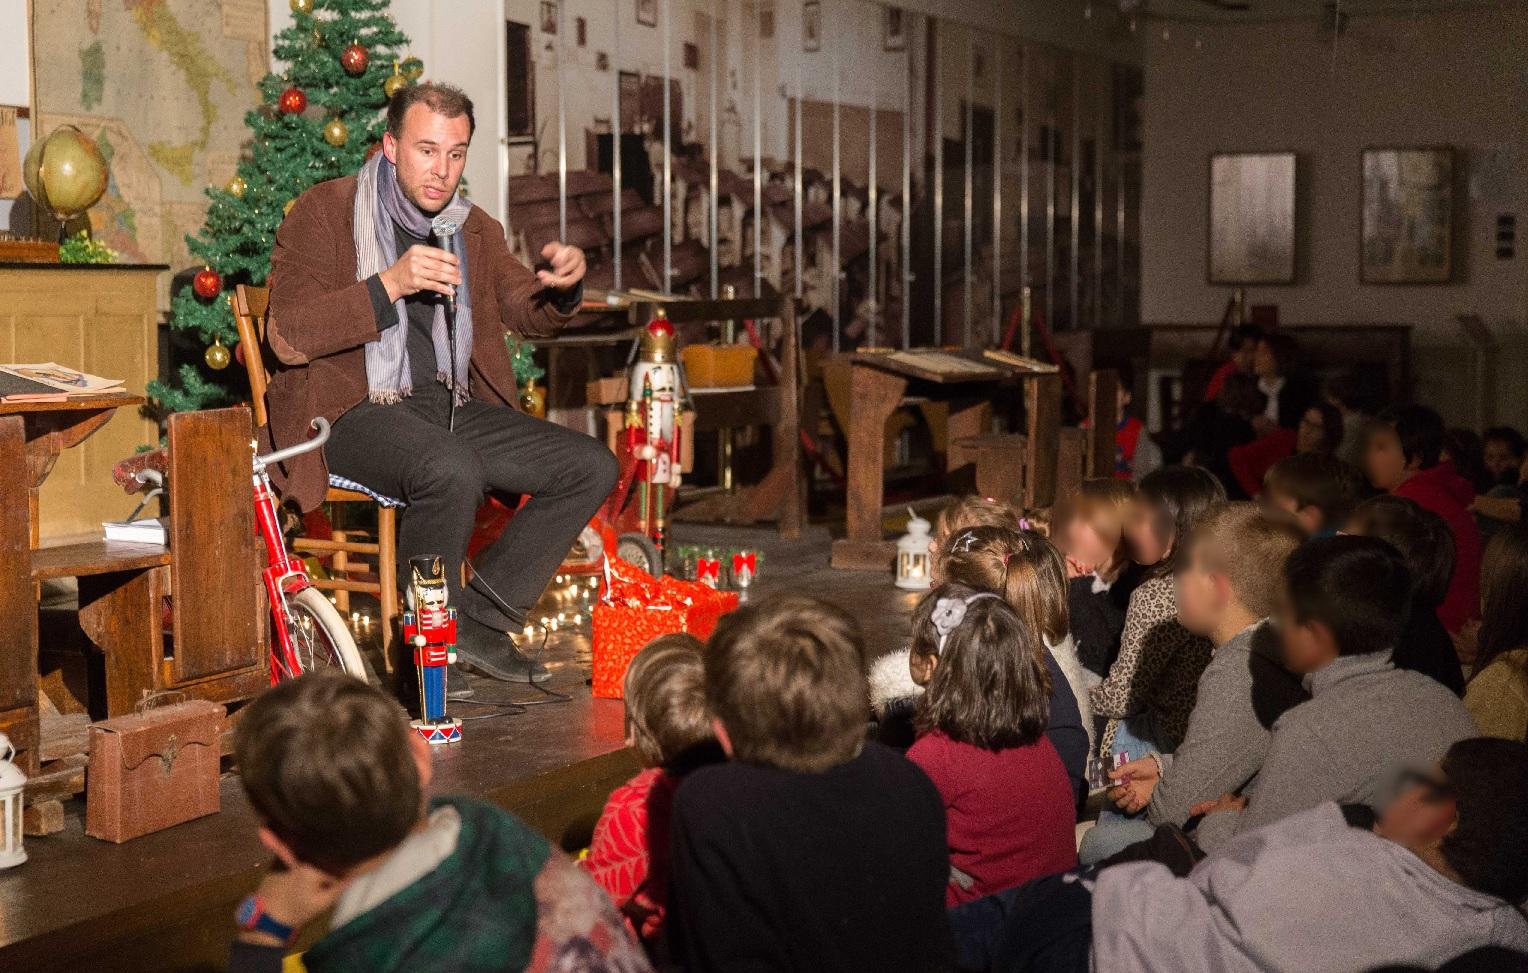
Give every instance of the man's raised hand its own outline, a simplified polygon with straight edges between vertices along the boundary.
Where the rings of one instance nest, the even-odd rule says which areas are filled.
[[[457,257],[449,251],[425,245],[417,244],[408,248],[393,265],[380,273],[379,277],[386,288],[389,298],[394,301],[424,291],[431,291],[450,297],[461,280]]]
[[[539,255],[550,264],[549,269],[541,269],[536,272],[537,277],[544,287],[566,291],[577,285],[584,277],[587,265],[584,253],[580,248],[555,241],[545,245]]]

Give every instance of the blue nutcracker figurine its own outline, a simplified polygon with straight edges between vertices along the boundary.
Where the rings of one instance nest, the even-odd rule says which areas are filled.
[[[461,740],[461,721],[446,715],[446,666],[456,660],[456,611],[446,605],[448,593],[443,559],[435,554],[410,557],[409,610],[403,613],[403,632],[406,644],[412,647],[414,661],[418,670],[420,694],[420,719],[411,722],[411,728],[432,745],[444,745]]]

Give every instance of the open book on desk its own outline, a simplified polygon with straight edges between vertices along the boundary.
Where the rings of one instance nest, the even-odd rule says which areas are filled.
[[[64,401],[73,396],[92,395],[122,391],[124,386],[121,380],[103,378],[52,362],[40,363],[0,365],[0,400],[16,402],[49,402]]]

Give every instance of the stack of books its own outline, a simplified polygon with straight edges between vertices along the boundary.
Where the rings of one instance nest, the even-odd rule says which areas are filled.
[[[97,395],[125,391],[121,380],[103,378],[52,362],[27,364],[0,364],[0,401],[30,403],[61,402],[73,397]]]

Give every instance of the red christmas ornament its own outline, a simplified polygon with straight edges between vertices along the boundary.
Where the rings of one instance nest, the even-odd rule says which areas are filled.
[[[279,97],[278,108],[284,114],[300,114],[307,108],[307,98],[302,89],[294,86],[284,90]]]
[[[200,271],[196,273],[193,279],[193,290],[196,295],[205,300],[211,300],[218,296],[223,286],[221,276],[209,267],[205,267]]]
[[[358,43],[354,43],[345,48],[340,57],[340,61],[345,71],[352,76],[359,76],[367,70],[369,63],[369,53],[366,48]]]

